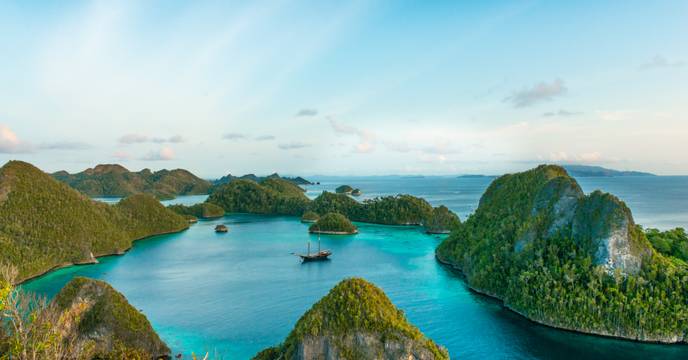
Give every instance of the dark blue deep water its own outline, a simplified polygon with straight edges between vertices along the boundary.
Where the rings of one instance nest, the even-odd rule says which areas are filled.
[[[126,255],[102,258],[100,264],[61,269],[25,284],[25,288],[51,297],[73,276],[86,276],[105,280],[127,296],[130,302],[146,314],[162,337],[177,353],[206,353],[225,359],[247,359],[261,349],[282,341],[299,317],[341,279],[352,276],[364,277],[381,287],[410,320],[432,339],[448,348],[453,358],[474,359],[590,359],[597,358],[658,359],[688,359],[688,346],[644,344],[565,332],[534,324],[501,307],[500,303],[469,291],[460,277],[438,264],[432,255],[441,238],[423,234],[419,228],[359,224],[360,234],[352,236],[322,238],[322,245],[335,253],[330,262],[301,264],[291,253],[304,250],[308,239],[307,227],[295,218],[236,214],[217,220],[200,222],[184,232],[140,241]],[[631,207],[638,223],[651,227],[665,228],[688,225],[688,177],[579,178],[585,192],[600,189],[615,193]],[[322,185],[308,187],[309,197],[345,183],[362,189],[366,197],[402,193],[408,193],[423,197],[435,205],[445,204],[464,218],[476,208],[481,194],[492,178],[409,177],[376,177],[372,178],[321,178]],[[217,223],[229,224],[228,234],[217,234],[212,230]],[[191,203],[204,200],[202,196],[182,198],[172,201]]]

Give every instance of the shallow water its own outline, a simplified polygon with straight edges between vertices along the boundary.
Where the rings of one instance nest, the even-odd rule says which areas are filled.
[[[436,262],[432,253],[441,238],[423,234],[419,228],[381,226],[360,224],[360,234],[350,236],[322,236],[322,246],[334,252],[330,262],[301,264],[291,253],[305,250],[307,239],[316,240],[296,218],[237,214],[211,221],[202,221],[182,233],[157,237],[139,242],[124,256],[102,258],[100,264],[61,269],[26,284],[26,288],[52,296],[71,278],[78,275],[106,280],[126,295],[130,302],[146,314],[162,337],[177,352],[211,352],[227,359],[246,359],[262,348],[276,344],[283,340],[299,317],[341,279],[352,276],[364,277],[381,287],[410,320],[435,341],[447,347],[454,358],[485,359],[527,359],[550,358],[573,359],[606,357],[636,359],[665,358],[688,358],[688,346],[643,344],[565,332],[534,324],[503,308],[498,302],[471,292],[459,277]],[[462,219],[476,207],[479,197],[492,179],[420,178],[377,178],[321,179],[321,185],[309,187],[309,196],[345,183],[361,188],[367,197],[402,192],[425,197],[433,204],[445,204],[461,215]],[[686,199],[688,178],[653,179],[642,181],[614,178],[610,179],[581,179],[581,185],[586,192],[596,187],[615,192],[633,208],[636,219],[645,219],[648,226],[668,227],[685,224],[688,204],[680,199]],[[219,222],[230,226],[229,234],[217,234],[212,230]]]

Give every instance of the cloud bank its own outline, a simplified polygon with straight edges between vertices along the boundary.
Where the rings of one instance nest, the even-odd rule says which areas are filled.
[[[142,160],[147,161],[167,161],[175,159],[175,153],[173,149],[169,147],[164,147],[159,150],[151,152],[147,155],[140,159]]]
[[[165,143],[181,143],[184,141],[183,137],[179,135],[175,135],[167,138],[163,137],[151,137],[146,135],[133,133],[121,136],[118,140],[119,143],[124,144],[152,143],[156,143],[160,144]]]
[[[306,108],[299,110],[295,115],[295,116],[300,117],[309,117],[316,116],[318,113],[317,109],[307,108]]]
[[[529,88],[525,88],[519,91],[515,91],[511,96],[505,98],[503,101],[510,103],[516,108],[528,107],[543,102],[550,101],[556,97],[560,97],[566,93],[567,89],[564,84],[564,80],[557,79],[550,83],[541,82]]]
[[[679,68],[685,66],[686,62],[682,60],[670,60],[665,57],[660,55],[657,55],[650,60],[640,65],[639,69],[642,70],[663,69],[670,68]]]

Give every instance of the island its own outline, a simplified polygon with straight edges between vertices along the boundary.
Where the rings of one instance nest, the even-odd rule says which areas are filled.
[[[408,322],[402,311],[396,308],[380,288],[360,278],[350,278],[340,282],[324,297],[311,307],[297,322],[295,326],[281,345],[262,350],[252,360],[303,359],[412,359],[435,360],[450,359],[447,350],[426,337],[420,330]]]
[[[688,289],[685,285],[688,267],[669,247],[663,248],[658,241],[667,236],[658,232],[650,236],[662,250],[656,250],[640,226],[635,224],[630,210],[622,201],[610,194],[597,191],[585,195],[576,180],[561,166],[543,165],[525,172],[505,175],[495,180],[481,197],[478,209],[435,249],[438,261],[462,272],[468,285],[477,292],[500,299],[506,307],[536,322],[558,328],[592,334],[642,341],[668,343],[687,342],[688,318],[677,314],[688,313]]]
[[[224,209],[214,204],[205,202],[203,203],[196,204],[189,206],[184,205],[180,204],[170,205],[167,208],[183,216],[190,216],[197,219],[199,218],[204,219],[214,219],[222,217],[225,215]]]
[[[349,235],[358,233],[357,227],[351,223],[351,221],[343,215],[338,213],[327,213],[321,217],[313,224],[309,228],[310,233],[337,235]]]
[[[129,304],[125,297],[105,282],[81,277],[76,277],[64,286],[50,303],[35,300],[31,295],[12,285],[15,281],[10,277],[15,273],[12,269],[2,268],[0,272],[0,317],[0,353],[12,359],[150,359],[170,358],[170,350],[153,329],[146,316]]]
[[[287,215],[300,216],[306,212],[310,201],[299,186],[283,179],[274,178],[265,180],[259,183],[252,180],[240,179],[216,187],[210,195],[206,202],[222,207],[226,213],[238,212],[243,213]]]
[[[432,226],[432,232],[449,232],[451,223],[447,223],[439,219],[433,221],[433,216],[444,216],[446,212],[433,212],[433,208],[426,200],[410,195],[403,195],[379,197],[360,202],[345,194],[337,194],[325,191],[313,200],[305,196],[300,187],[282,179],[269,179],[259,183],[249,180],[238,180],[217,187],[210,195],[206,202],[222,207],[226,213],[236,212],[245,213],[301,216],[310,211],[316,214],[339,213],[353,221],[389,225],[397,225]]]
[[[314,223],[319,219],[319,215],[316,213],[312,211],[307,211],[302,215],[301,220],[301,222],[306,223]]]
[[[341,185],[335,189],[335,193],[340,194],[352,194],[352,193],[354,190],[354,188],[348,185]]]
[[[362,195],[362,191],[360,189],[357,188],[355,189],[351,192],[352,197],[353,196],[360,196]]]
[[[213,185],[221,185],[230,183],[235,180],[250,180],[255,182],[260,183],[268,179],[281,179],[292,183],[296,185],[315,185],[316,183],[310,181],[300,176],[292,177],[283,177],[276,173],[266,176],[257,176],[254,174],[248,174],[240,176],[235,176],[231,174],[226,175],[220,178],[213,181]]]
[[[448,234],[460,226],[460,221],[459,217],[445,206],[441,205],[433,209],[432,215],[429,218],[425,225],[426,232],[430,234]]]
[[[18,270],[17,281],[21,282],[54,269],[74,264],[93,263],[96,257],[114,254],[122,254],[132,246],[133,241],[156,235],[177,232],[187,229],[189,224],[185,218],[167,209],[153,195],[135,194],[121,200],[115,206],[92,200],[83,194],[58,181],[29,163],[18,161],[10,161],[0,168],[0,245],[0,264],[14,264]]]
[[[625,177],[650,176],[657,176],[654,174],[646,172],[634,171],[622,171],[610,169],[598,166],[582,165],[572,165],[562,165],[572,177],[617,177],[621,176]]]
[[[211,182],[200,178],[186,170],[182,169],[152,171],[147,168],[137,172],[133,172],[120,165],[114,164],[102,164],[75,174],[71,174],[65,171],[53,172],[52,177],[91,197],[124,197],[139,193],[151,194],[159,199],[172,199],[180,195],[193,195],[208,194],[212,186]]]

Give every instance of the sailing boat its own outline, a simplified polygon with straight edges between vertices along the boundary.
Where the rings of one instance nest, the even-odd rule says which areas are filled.
[[[310,238],[308,244],[308,249],[307,254],[295,254],[302,259],[303,262],[318,261],[329,260],[328,257],[333,253],[329,250],[321,250],[320,234],[318,234],[318,251],[314,253],[311,253],[311,249]]]

